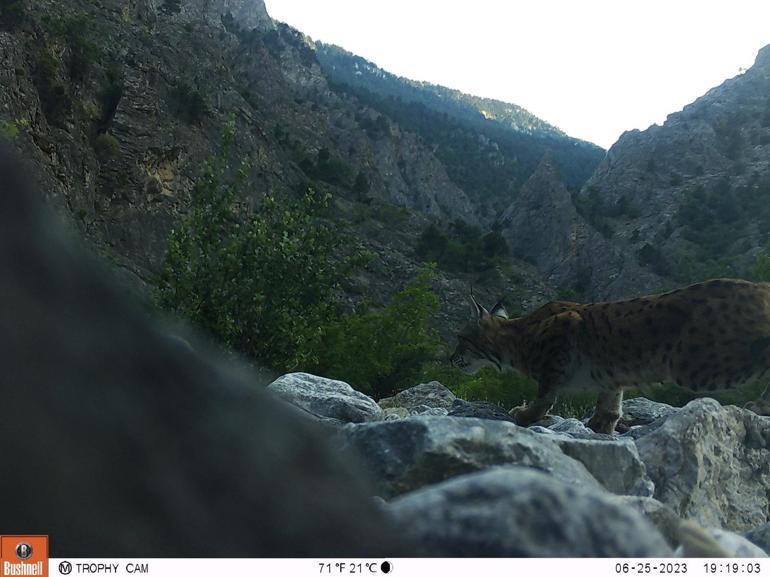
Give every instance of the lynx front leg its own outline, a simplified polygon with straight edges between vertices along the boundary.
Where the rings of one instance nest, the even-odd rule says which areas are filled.
[[[751,401],[745,404],[743,407],[763,416],[770,416],[770,385],[768,385],[760,398],[755,401]]]
[[[555,389],[548,389],[540,385],[536,399],[529,405],[523,405],[513,408],[509,413],[514,419],[519,426],[528,426],[544,418],[547,413],[552,407],[556,400],[556,394]]]
[[[614,391],[606,391],[601,393],[598,398],[596,408],[594,414],[588,422],[588,427],[597,433],[612,434],[621,415],[623,395],[623,390],[619,389]]]

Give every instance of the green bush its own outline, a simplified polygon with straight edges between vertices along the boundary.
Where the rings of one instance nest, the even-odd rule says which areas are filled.
[[[15,122],[0,119],[0,140],[14,140],[18,135],[18,128]]]
[[[340,252],[345,239],[332,227],[319,220],[319,215],[329,200],[310,189],[299,199],[280,203],[266,195],[255,212],[247,214],[238,207],[237,199],[245,177],[245,167],[233,172],[226,161],[234,139],[234,120],[227,123],[220,152],[208,162],[195,186],[190,213],[172,232],[156,296],[157,303],[184,316],[235,349],[277,370],[293,370],[315,366],[324,330],[336,317],[335,289],[354,263],[353,257],[332,257]]]
[[[181,82],[170,91],[169,97],[171,110],[180,119],[189,124],[194,124],[198,123],[207,115],[209,110],[205,100],[201,93],[195,88],[185,82]]]
[[[438,308],[438,299],[431,287],[432,270],[426,269],[412,282],[396,295],[390,304],[380,311],[360,312],[344,316],[338,321],[327,326],[325,339],[320,343],[318,371],[325,375],[347,381],[356,388],[377,398],[389,396],[418,382],[424,363],[435,358],[441,346],[440,338],[430,327],[430,320]]]
[[[100,160],[105,161],[112,159],[118,156],[120,149],[119,143],[115,137],[107,133],[101,133],[95,137],[93,146],[97,156]]]
[[[510,253],[507,242],[497,229],[484,234],[479,227],[457,220],[445,230],[431,223],[422,233],[415,251],[418,257],[425,261],[437,263],[442,269],[457,272],[481,272],[489,270],[502,263]]]

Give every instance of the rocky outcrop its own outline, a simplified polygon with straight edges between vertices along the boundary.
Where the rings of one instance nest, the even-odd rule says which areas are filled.
[[[557,444],[564,454],[582,463],[586,468],[608,491],[621,495],[634,495],[644,497],[652,497],[654,489],[654,483],[647,477],[645,466],[641,460],[634,442],[630,440],[590,440],[557,435],[550,438]]]
[[[770,214],[765,210],[770,168],[770,66],[767,56],[770,47],[764,47],[750,69],[714,88],[682,110],[670,114],[663,125],[654,125],[643,131],[633,130],[623,134],[580,191],[579,200],[613,231],[612,243],[639,261],[645,269],[672,278],[679,284],[717,275],[734,276],[746,274],[756,255],[765,245]],[[638,270],[630,269],[620,272],[630,283],[638,274]],[[717,261],[721,268],[713,269]]]
[[[667,418],[660,427],[639,438],[636,443],[648,474],[655,484],[655,498],[671,507],[681,517],[695,520],[705,526],[728,529],[732,531],[746,531],[768,522],[770,486],[770,421],[746,410],[731,406],[722,407],[713,399],[698,399]]]
[[[503,232],[515,256],[533,263],[550,283],[565,290],[572,290],[578,295],[590,295],[594,298],[626,296],[639,293],[661,285],[657,276],[640,268],[637,262],[607,240],[579,214],[570,194],[558,175],[558,170],[550,158],[546,157],[502,216]]]
[[[268,390],[282,399],[303,409],[318,417],[336,420],[343,423],[357,423],[379,419],[382,415],[382,410],[376,402],[365,394],[355,390],[348,384],[342,381],[328,379],[305,373],[291,373],[280,377],[267,386]]]
[[[649,522],[633,510],[623,506],[605,493],[587,488],[564,484],[546,474],[523,467],[503,467],[458,477],[395,499],[386,509],[408,537],[421,544],[422,554],[430,556],[505,557],[666,557],[672,554],[670,547]]]
[[[346,426],[339,434],[340,447],[358,454],[376,482],[381,496],[390,497],[442,481],[454,476],[504,464],[520,464],[545,471],[566,484],[594,487],[600,486],[582,464],[564,454],[555,442],[508,422],[456,417],[412,417],[404,420]]]

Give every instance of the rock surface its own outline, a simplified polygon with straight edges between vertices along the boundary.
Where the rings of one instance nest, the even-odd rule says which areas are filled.
[[[544,473],[523,467],[501,467],[492,470],[461,476],[392,500],[388,508],[390,514],[408,537],[422,544],[422,554],[430,556],[473,557],[501,556],[508,557],[623,557],[670,556],[672,551],[663,538],[647,520],[634,511],[617,503],[615,499],[603,492],[565,484]]]
[[[582,463],[591,474],[608,490],[619,495],[634,495],[642,497],[652,497],[654,490],[654,485],[645,473],[645,467],[640,458],[635,444],[629,440],[594,440],[567,438],[559,436],[551,437],[554,441],[565,454]]]
[[[515,421],[508,412],[498,405],[485,401],[467,401],[456,399],[449,410],[449,416],[475,418],[506,421],[514,423]]]
[[[622,404],[622,413],[619,424],[627,428],[644,425],[649,425],[660,418],[668,416],[678,411],[678,409],[667,404],[655,402],[642,397],[624,400]]]
[[[358,454],[378,484],[381,497],[390,497],[459,475],[502,464],[519,464],[542,470],[566,483],[596,488],[600,486],[582,464],[564,454],[552,440],[507,422],[457,417],[412,417],[405,420],[349,425],[338,433],[341,446]]]
[[[382,410],[376,402],[366,395],[354,389],[348,384],[342,381],[334,380],[305,373],[292,373],[281,376],[268,386],[268,390],[286,401],[298,406],[319,417],[331,418],[344,422],[356,423],[380,419],[382,415]]]
[[[667,418],[659,428],[637,439],[636,444],[649,476],[655,484],[655,498],[668,505],[682,518],[693,519],[707,527],[723,528],[740,532],[750,530],[767,522],[770,503],[770,421],[749,411],[732,406],[721,407],[714,399],[703,398],[693,401]]]
[[[744,537],[754,544],[761,548],[765,553],[770,554],[770,523],[766,523],[751,530],[744,534]]]
[[[403,390],[394,396],[381,399],[378,404],[384,409],[397,408],[404,408],[410,411],[424,412],[427,408],[450,409],[456,398],[454,394],[447,388],[436,381],[422,384]]]

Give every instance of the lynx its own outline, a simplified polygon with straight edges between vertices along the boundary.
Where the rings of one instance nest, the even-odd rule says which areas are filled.
[[[526,426],[541,420],[554,404],[559,390],[582,388],[599,389],[599,395],[595,412],[588,425],[596,432],[613,433],[620,415],[624,387],[660,382],[672,383],[696,391],[711,391],[733,387],[761,377],[770,369],[770,285],[727,279],[715,279],[662,294],[620,301],[585,304],[570,302],[550,302],[527,316],[510,319],[500,302],[488,311],[471,296],[473,318],[458,335],[458,343],[451,364],[472,373],[485,364],[501,370],[514,369],[534,379],[539,385],[536,399],[528,405],[517,407],[510,412],[518,424]],[[770,414],[769,387],[759,400],[746,406],[760,414]]]

